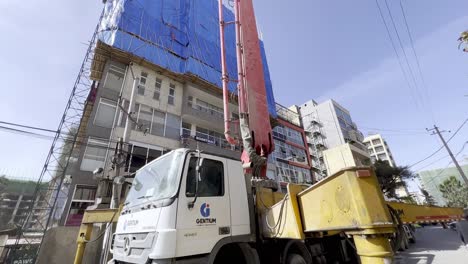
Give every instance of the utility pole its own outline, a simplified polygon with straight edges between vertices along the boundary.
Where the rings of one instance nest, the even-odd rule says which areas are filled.
[[[432,131],[436,130],[430,135],[433,135],[437,134],[443,143],[443,144],[448,152],[452,160],[455,165],[461,176],[465,182],[465,183],[468,187],[468,179],[463,171],[460,166],[452,152],[446,142],[441,133],[441,131],[439,131],[439,129],[435,124],[433,129],[427,129],[427,131]],[[443,130],[442,132],[444,132]]]
[[[112,168],[113,172],[112,179],[112,194],[109,209],[116,209],[119,207],[123,175],[125,174],[124,165],[126,158],[126,152],[124,149],[128,144],[131,132],[131,122],[136,123],[137,127],[139,127],[135,120],[132,117],[135,94],[138,86],[139,77],[134,75],[133,68],[133,63],[130,63],[129,69],[133,79],[132,91],[131,91],[128,109],[123,109],[119,102],[119,106],[126,116],[126,120],[124,129],[123,136],[119,138],[115,149],[114,156],[112,159]],[[101,256],[100,259],[100,263],[107,263],[111,244],[111,240],[114,224],[112,223],[107,223],[104,236]]]

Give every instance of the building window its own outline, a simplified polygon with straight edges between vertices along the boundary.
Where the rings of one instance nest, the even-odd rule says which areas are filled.
[[[175,84],[172,84],[171,82],[170,86],[168,100],[168,104],[173,105],[175,104]]]
[[[158,136],[162,136],[174,139],[180,139],[180,134],[181,120],[178,116],[168,113],[161,112],[157,110],[144,105],[136,104],[135,108],[137,124],[132,123],[132,129],[141,131],[142,132]]]
[[[380,154],[377,156],[379,160],[386,161],[387,159],[387,158],[386,154]]]
[[[374,139],[373,141],[372,139],[372,144],[375,145],[380,145],[381,144],[381,140],[379,139]]]
[[[223,118],[223,109],[201,100],[197,98],[196,100],[196,104],[194,108],[202,112],[204,112],[217,117],[219,118]]]
[[[180,133],[181,121],[179,117],[169,113],[166,114],[166,118],[165,137],[166,137],[174,139],[179,139],[180,137]]]
[[[137,121],[141,131],[145,133],[151,133],[152,121],[153,109],[147,106],[143,105],[138,105],[138,117]]]
[[[377,146],[376,148],[375,146],[375,150],[378,154],[378,152],[383,152],[384,150],[383,146]]]
[[[188,105],[190,107],[194,106],[193,105],[193,97],[192,96],[188,96],[187,106]]]
[[[140,95],[144,96],[145,92],[145,88],[147,80],[148,75],[149,74],[145,72],[141,72],[141,74],[138,87],[137,89],[137,93]]]
[[[165,118],[166,114],[157,110],[153,109],[153,116],[151,129],[150,133],[153,135],[159,136],[163,136],[164,135],[165,123]]]
[[[215,145],[219,146],[228,147],[227,141],[224,139],[224,135],[215,131],[214,131],[197,126],[196,129],[196,140]]]
[[[223,163],[219,161],[208,159],[204,159],[200,173],[200,179],[198,182],[198,188],[197,193],[198,197],[205,197],[224,196],[224,172]],[[196,169],[198,158],[192,157],[190,160],[189,166],[187,174],[186,185],[186,194],[195,195],[196,189],[196,184],[197,176]]]
[[[191,131],[192,125],[190,123],[182,122],[182,136],[186,138],[186,137],[190,137],[191,135]]]
[[[95,125],[108,128],[112,128],[114,120],[115,113],[117,105],[116,102],[103,98],[101,98],[99,103],[94,121]]]
[[[153,99],[158,100],[160,100],[160,92],[162,85],[162,80],[158,78],[156,78],[155,85],[155,90],[153,95]]]
[[[80,226],[84,213],[88,206],[90,206],[94,203],[97,187],[93,186],[79,185],[75,185],[75,191],[73,196],[65,225],[70,226]]]
[[[73,200],[86,201],[94,201],[96,192],[96,187],[92,186],[77,186],[77,187],[73,196]]]
[[[83,171],[94,171],[95,169],[104,167],[104,164],[108,147],[108,141],[96,138],[89,137],[88,141],[80,168]]]
[[[125,67],[119,65],[115,63],[111,63],[107,72],[103,87],[109,89],[119,92],[120,92],[122,87],[123,81],[125,74]]]
[[[153,160],[161,156],[163,153],[162,149],[153,149],[145,147],[133,145],[129,146],[130,151],[128,162],[126,165],[126,171],[134,172]]]

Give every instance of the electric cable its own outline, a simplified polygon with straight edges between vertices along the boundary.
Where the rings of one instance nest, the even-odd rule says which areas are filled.
[[[401,70],[405,79],[407,85],[410,91],[411,96],[416,106],[418,106],[418,103],[413,93],[413,89],[411,86],[406,72],[401,61],[400,55],[397,51],[397,49],[392,37],[388,26],[379,3],[378,4],[378,0],[375,0],[377,6],[382,20],[386,29],[390,42],[393,48],[394,52],[396,56]]]
[[[432,157],[436,154],[445,147],[443,145],[434,152],[425,158],[417,162],[416,162],[409,166],[409,168],[410,168]],[[460,126],[455,132],[446,142],[448,144],[457,134],[463,127],[468,121],[468,117]]]
[[[420,96],[419,87],[418,83],[417,82],[411,66],[409,63],[408,57],[407,55],[401,39],[397,28],[391,11],[387,0],[384,0],[386,8],[390,17],[391,22],[396,34],[398,42],[404,56],[404,59],[408,68],[411,79],[413,80],[416,93],[417,96]],[[421,96],[421,100],[422,106],[424,103],[423,98]]]
[[[404,21],[410,41],[411,46],[416,62],[416,63],[418,70],[422,83],[423,88],[426,93],[426,98],[429,102],[430,104],[430,96],[428,90],[427,84],[421,69],[420,61],[415,49],[414,44],[413,38],[410,30],[408,22],[406,17],[406,13],[403,6],[402,1],[400,0],[400,2],[399,2]],[[433,122],[435,123],[434,113],[432,107],[428,106]]]

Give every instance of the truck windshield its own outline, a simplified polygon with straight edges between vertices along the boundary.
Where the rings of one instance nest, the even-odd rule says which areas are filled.
[[[127,206],[133,206],[138,205],[147,201],[155,201],[170,198],[174,195],[178,188],[179,177],[178,176],[178,169],[182,166],[183,150],[175,150],[153,161],[137,171],[131,188],[127,196],[125,204]]]

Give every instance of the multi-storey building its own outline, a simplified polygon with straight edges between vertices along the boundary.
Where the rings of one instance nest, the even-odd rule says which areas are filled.
[[[441,169],[435,169],[431,170],[421,171],[417,173],[422,187],[435,199],[433,200],[438,204],[436,205],[445,206],[447,202],[443,197],[439,189],[439,185],[452,176],[456,177],[459,181],[463,182],[463,179],[455,166],[451,166],[453,167],[449,167]],[[462,165],[461,167],[465,174],[468,174],[468,165]]]
[[[367,148],[369,152],[371,159],[372,162],[375,162],[376,160],[387,161],[390,166],[395,167],[396,165],[392,154],[385,139],[379,134],[373,134],[375,135],[370,135],[366,137],[365,137],[364,141],[363,141]]]
[[[362,133],[358,130],[356,125],[352,120],[349,111],[333,100],[328,100],[319,104],[313,100],[311,100],[297,107],[299,113],[307,136],[307,140],[312,161],[312,169],[317,180],[322,179],[331,173],[327,171],[327,165],[325,162],[323,153],[325,150],[340,146],[349,143],[350,152],[366,160],[368,155],[365,150],[365,146],[362,144],[363,138]]]
[[[379,134],[369,135],[369,136],[365,137],[364,142],[368,150],[372,163],[375,163],[376,160],[386,161],[391,167],[397,167],[392,154],[386,140]],[[395,195],[398,197],[406,197],[410,195],[405,184],[395,190]]]
[[[274,170],[268,169],[268,176],[277,180],[284,189],[288,182],[303,184],[311,184],[313,181],[311,174],[311,160],[304,130],[301,124],[298,113],[279,104],[276,104],[276,108],[278,115],[278,124],[273,129],[273,138],[275,146],[275,151],[269,156],[269,163],[274,166],[268,166]]]
[[[9,178],[3,178],[3,182],[2,190],[0,194],[0,230],[21,226],[24,224],[29,212],[30,207],[35,206],[44,206],[45,201],[43,196],[34,196],[35,186],[36,188],[36,182],[32,180]],[[40,214],[37,212],[29,216],[33,219],[28,221],[29,227],[40,220]]]
[[[66,173],[72,180],[63,193],[68,193],[68,200],[64,203],[61,224],[78,225],[86,208],[97,201],[103,204],[110,202],[103,195],[107,190],[97,187],[98,181],[111,175],[111,160],[118,161],[127,173],[131,173],[152,160],[171,150],[182,147],[197,148],[206,152],[239,159],[241,147],[228,144],[224,138],[220,48],[218,9],[217,0],[198,1],[182,6],[158,1],[142,0],[121,2],[107,1],[105,11],[97,35],[98,39],[90,73],[93,83],[79,128],[79,138]],[[227,65],[230,79],[237,77],[235,36],[233,27],[227,27],[225,33]],[[262,41],[260,41],[269,110],[272,117],[276,117],[274,101],[268,67]],[[127,159],[114,158],[115,143],[125,135],[128,140],[125,145]],[[231,82],[228,87],[232,93],[230,107],[232,120],[238,119],[235,82]],[[235,19],[233,14],[227,7],[224,14],[227,21]],[[96,175],[92,173],[98,168],[103,168],[103,173]],[[239,130],[233,125],[233,131]],[[135,89],[133,84],[136,79]]]

